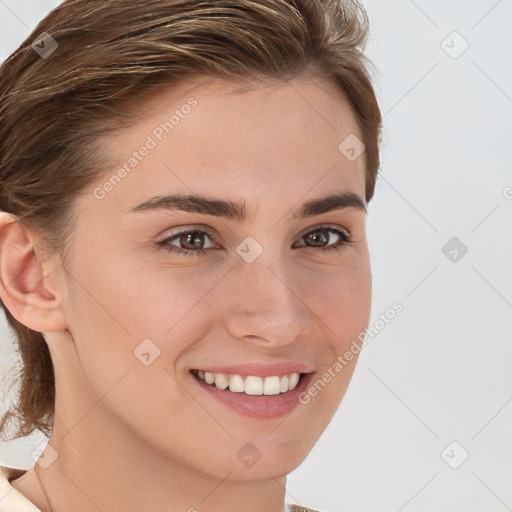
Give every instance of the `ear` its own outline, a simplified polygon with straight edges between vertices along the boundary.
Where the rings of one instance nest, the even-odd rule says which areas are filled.
[[[61,308],[62,293],[50,281],[50,277],[43,274],[50,268],[49,263],[42,252],[36,255],[36,245],[35,238],[21,225],[16,217],[6,212],[0,212],[0,297],[7,308],[18,321],[30,329],[41,333],[66,330],[67,326],[66,319]]]

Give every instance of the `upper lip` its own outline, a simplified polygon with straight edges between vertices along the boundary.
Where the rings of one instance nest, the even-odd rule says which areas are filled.
[[[275,376],[279,376],[291,373],[310,373],[314,370],[308,365],[301,363],[290,361],[275,363],[266,363],[258,362],[220,367],[222,366],[198,367],[193,369],[213,373],[235,374],[243,376],[249,376],[249,375],[262,377]]]

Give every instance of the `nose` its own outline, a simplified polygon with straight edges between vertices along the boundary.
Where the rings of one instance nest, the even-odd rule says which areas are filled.
[[[311,328],[312,311],[308,307],[296,272],[275,258],[261,257],[250,264],[241,261],[237,263],[230,273],[225,315],[228,332],[235,337],[251,343],[269,347],[285,345],[294,341],[299,337],[306,334]]]

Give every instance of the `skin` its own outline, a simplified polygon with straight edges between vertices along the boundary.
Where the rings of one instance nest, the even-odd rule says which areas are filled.
[[[63,270],[58,257],[44,258],[32,235],[4,212],[0,217],[0,272],[3,301],[20,323],[45,334],[56,372],[56,418],[50,444],[59,456],[48,468],[36,468],[55,512],[79,507],[83,512],[117,510],[223,511],[276,512],[284,511],[286,476],[303,461],[337,410],[352,376],[357,356],[306,405],[301,404],[289,415],[274,419],[247,418],[205,395],[188,372],[190,368],[258,361],[271,362],[291,359],[311,365],[319,379],[369,324],[371,295],[371,273],[363,210],[351,207],[300,220],[291,216],[307,200],[346,190],[365,198],[365,154],[351,162],[337,148],[350,133],[362,138],[356,119],[343,95],[331,82],[299,78],[286,82],[272,82],[241,92],[225,80],[199,80],[160,90],[143,108],[144,118],[104,140],[104,147],[123,164],[161,121],[193,95],[199,104],[101,201],[93,196],[93,186],[76,201],[78,219],[68,271]],[[244,223],[180,210],[126,214],[126,210],[155,195],[177,193],[199,193],[218,198],[245,201],[250,218]],[[217,240],[205,236],[203,256],[172,254],[155,243],[190,226],[211,229]],[[353,241],[339,251],[322,251],[302,238],[320,223],[350,232]],[[50,509],[32,468],[11,484],[46,512]],[[147,337],[160,349],[160,356],[148,367],[133,355],[135,348]],[[250,265],[236,253],[236,247],[250,235],[264,250]],[[249,441],[263,454],[251,469],[240,462],[236,453]],[[332,232],[328,245],[336,245],[340,238]],[[179,250],[179,236],[172,244]],[[116,169],[106,171],[106,180]]]

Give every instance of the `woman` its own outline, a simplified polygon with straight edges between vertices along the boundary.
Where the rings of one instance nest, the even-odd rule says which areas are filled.
[[[19,398],[0,426],[5,435],[10,420],[18,420],[17,439],[37,429],[50,436],[48,445],[27,472],[4,467],[0,491],[0,511],[125,511],[160,510],[273,512],[313,510],[293,504],[286,494],[286,476],[304,460],[340,405],[352,375],[359,351],[345,356],[369,323],[372,279],[365,231],[366,207],[373,195],[378,168],[381,117],[362,50],[368,30],[366,13],[358,3],[321,0],[188,0],[112,1],[68,0],[51,12],[0,69],[0,270],[2,307],[19,343],[21,358]]]

